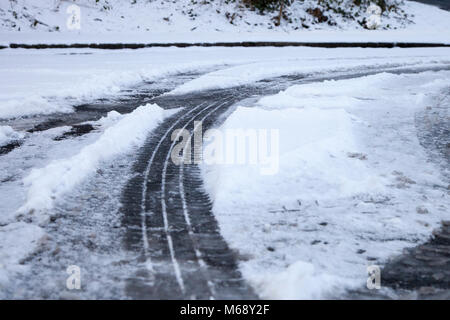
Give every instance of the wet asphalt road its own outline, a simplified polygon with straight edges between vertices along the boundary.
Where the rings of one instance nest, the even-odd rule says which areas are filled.
[[[450,1],[446,0],[414,0],[412,1],[420,2],[422,3],[436,6],[446,10],[450,10]]]

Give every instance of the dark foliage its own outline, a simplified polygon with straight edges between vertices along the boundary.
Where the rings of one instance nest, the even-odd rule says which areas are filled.
[[[261,12],[279,10],[280,6],[285,5],[290,5],[293,0],[242,0],[245,4],[257,9]]]

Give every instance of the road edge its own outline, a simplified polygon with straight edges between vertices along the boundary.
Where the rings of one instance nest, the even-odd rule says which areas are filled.
[[[137,49],[159,47],[176,47],[180,48],[193,47],[307,47],[330,48],[395,48],[450,47],[450,43],[435,43],[413,42],[295,42],[273,41],[246,41],[244,42],[198,42],[194,43],[184,42],[156,43],[65,43],[56,43],[52,44],[44,43],[27,44],[25,43],[11,43],[7,45],[0,46],[0,49],[69,49],[67,48],[83,49],[87,48],[94,49],[107,49],[111,50],[130,49]]]

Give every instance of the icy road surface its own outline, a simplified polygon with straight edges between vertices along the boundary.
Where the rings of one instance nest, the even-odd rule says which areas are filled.
[[[0,83],[0,297],[5,298],[288,298],[410,298],[423,284],[392,283],[376,293],[364,291],[367,265],[384,265],[404,251],[427,241],[442,220],[448,220],[449,199],[448,126],[450,49],[425,49],[198,48],[166,49],[115,52],[87,50],[1,51],[0,69],[5,76]],[[261,176],[257,167],[246,165],[174,165],[167,157],[173,147],[170,137],[172,130],[185,127],[192,133],[194,121],[203,119],[206,128],[274,128],[280,130],[280,171],[275,175]],[[66,289],[66,268],[75,264],[82,270],[81,291]],[[401,263],[389,268],[391,274],[403,269]],[[446,259],[439,270],[448,271]]]

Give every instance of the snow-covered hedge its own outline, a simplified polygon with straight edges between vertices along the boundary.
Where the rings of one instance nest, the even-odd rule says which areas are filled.
[[[261,14],[269,14],[276,11],[277,15],[272,18],[276,26],[280,25],[283,20],[290,24],[296,23],[300,19],[302,26],[307,28],[312,24],[327,24],[333,26],[337,26],[349,21],[355,21],[362,27],[372,29],[378,28],[382,26],[381,17],[388,18],[394,17],[400,20],[407,19],[407,15],[402,8],[404,0],[228,0],[226,1],[238,2],[242,3],[251,10],[256,10]],[[310,17],[298,15],[298,6],[311,16]],[[390,24],[386,24],[382,27],[389,28]],[[373,22],[376,17],[378,23]]]

